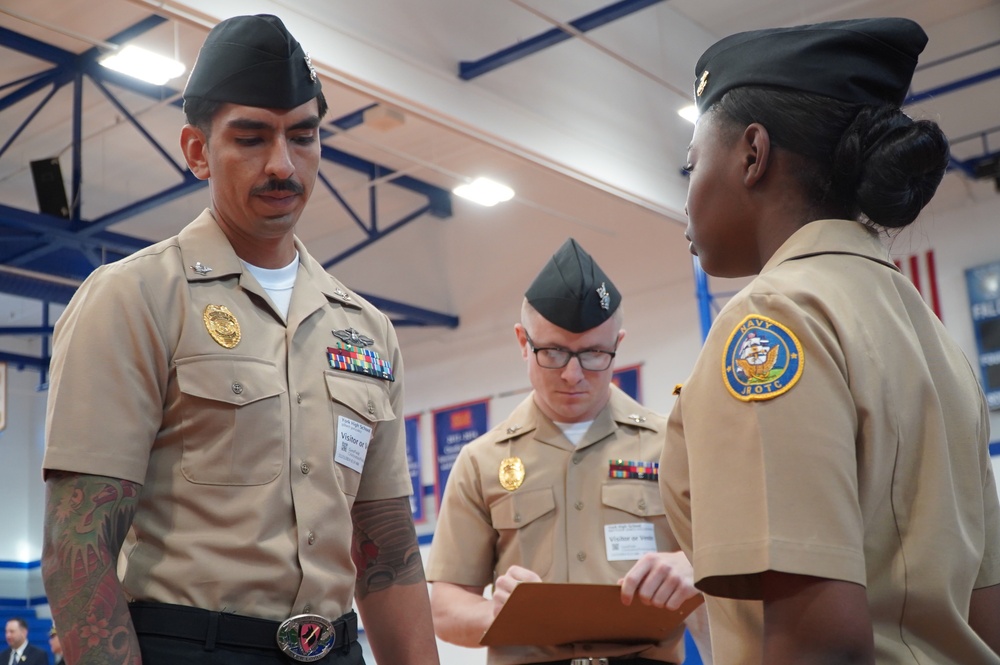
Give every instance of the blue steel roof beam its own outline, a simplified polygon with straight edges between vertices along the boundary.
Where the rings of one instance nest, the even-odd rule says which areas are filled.
[[[25,76],[19,79],[0,84],[0,91],[19,86],[33,82],[42,77],[52,77],[53,72],[57,71],[57,67]]]
[[[0,26],[0,45],[38,59],[44,60],[60,67],[70,67],[76,60],[78,55],[72,52],[54,46],[6,28]]]
[[[68,303],[78,287],[72,280],[60,279],[45,279],[30,273],[0,268],[0,292],[29,299],[64,303]]]
[[[41,357],[47,360],[51,360],[50,345],[50,335],[44,335],[41,339]],[[39,369],[40,376],[38,389],[39,391],[46,390],[48,382],[47,376],[48,370],[48,363]],[[50,314],[49,301],[42,302],[42,324],[46,327],[50,327]]]
[[[914,71],[921,71],[970,55],[998,46],[1000,46],[1000,39],[994,41],[982,44],[963,51],[957,52],[936,60],[924,62],[918,65]]]
[[[93,82],[108,99],[143,136],[153,147],[177,172],[183,176],[186,174],[187,170],[186,166],[182,167],[173,158],[160,144],[117,98],[105,87],[99,75],[95,75],[94,68],[107,69],[99,65],[92,65],[88,72]]]
[[[0,336],[22,336],[45,335],[51,335],[53,332],[53,326],[15,326],[11,327],[0,327]]]
[[[328,190],[337,200],[348,214],[365,233],[369,233],[369,229],[364,223],[330,180],[321,172],[317,175]]]
[[[427,326],[431,325],[452,328],[457,328],[459,324],[459,318],[455,316],[425,309],[369,294],[361,293],[362,297],[369,301],[379,309],[390,315],[404,316],[403,319],[392,318],[395,326],[411,326],[416,325]]]
[[[919,102],[923,100],[945,94],[990,80],[995,78],[1000,77],[1000,68],[995,68],[967,77],[924,91],[912,94],[905,99],[903,103],[904,106]]]
[[[425,196],[428,200],[430,207],[430,214],[439,218],[449,218],[452,214],[451,195],[448,191],[410,176],[391,177],[397,172],[382,165],[378,165],[383,177],[389,176],[392,184]],[[327,160],[368,175],[371,167],[374,163],[323,144],[322,149],[322,157]]]
[[[79,236],[84,237],[94,235],[110,226],[186,195],[204,187],[208,184],[208,180],[199,180],[189,172],[185,172],[184,181],[177,185],[172,186],[158,193],[92,220],[86,227],[79,230]]]
[[[37,77],[31,82],[26,84],[2,98],[0,98],[0,112],[4,111],[14,105],[49,85],[53,85],[57,89],[69,82],[73,79],[73,71],[59,68],[55,68],[44,73]]]
[[[57,91],[58,87],[53,86],[52,90],[42,99],[19,126],[15,130],[7,141],[0,149],[0,157],[4,156],[3,155],[10,146],[37,115],[41,110],[51,99]]]
[[[474,61],[461,61],[459,67],[459,78],[467,81],[504,66],[569,39],[574,35],[557,27]],[[567,24],[582,33],[590,31],[664,0],[622,0],[618,2],[571,21]]]
[[[122,45],[133,39],[166,22],[166,18],[155,14],[151,14],[142,20],[106,39],[104,41],[111,44]],[[98,47],[94,47],[77,56],[82,60],[95,61],[108,50]]]
[[[77,73],[74,79],[73,95],[72,128],[72,152],[71,192],[69,204],[70,208],[70,219],[78,224],[81,220],[82,200],[82,143],[83,87],[84,77],[82,71]]]
[[[336,127],[340,130],[347,130],[360,125],[364,123],[364,114],[367,111],[380,105],[377,103],[372,103],[357,110],[330,121],[329,124]]]
[[[378,193],[376,185],[370,184],[368,188],[369,219],[371,228],[370,235],[378,234],[378,214],[377,197]],[[377,164],[372,164],[369,171],[369,182],[373,183],[377,181],[379,177],[379,168]]]
[[[90,246],[107,248],[128,254],[151,244],[141,239],[105,231],[101,233],[87,234],[72,231],[67,220],[46,214],[27,211],[0,204],[0,226],[32,232],[73,244],[84,244]]]
[[[4,362],[14,366],[19,369],[31,368],[43,370],[48,369],[49,361],[47,358],[34,357],[25,355],[11,353],[0,351],[0,362]]]
[[[322,263],[323,267],[327,269],[386,236],[405,225],[430,211],[430,204],[421,207],[405,216],[391,225],[383,231],[370,234],[368,238],[358,243],[330,259]]]

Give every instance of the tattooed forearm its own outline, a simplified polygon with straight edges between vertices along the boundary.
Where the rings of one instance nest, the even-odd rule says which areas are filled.
[[[126,601],[116,574],[117,557],[135,512],[139,488],[138,484],[113,478],[53,472],[48,477],[42,557],[42,577],[66,657],[67,662],[83,665],[138,665],[141,661]]]
[[[352,512],[354,527],[352,549],[352,557],[357,569],[356,595],[362,599],[369,593],[379,591],[393,585],[405,585],[425,582],[424,573],[408,497],[355,503]]]

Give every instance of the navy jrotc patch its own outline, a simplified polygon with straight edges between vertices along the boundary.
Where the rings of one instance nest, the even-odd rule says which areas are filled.
[[[760,315],[748,315],[731,333],[722,360],[723,379],[731,395],[742,401],[752,401],[772,399],[790,390],[800,377],[804,367],[804,358],[801,344],[791,330],[774,320]]]

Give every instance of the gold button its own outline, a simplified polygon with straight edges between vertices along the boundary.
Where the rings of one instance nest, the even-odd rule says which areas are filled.
[[[583,510],[585,504],[581,501],[577,501],[575,504],[575,508],[578,510]]]
[[[313,545],[315,541],[315,535],[313,532],[309,532],[307,538],[307,542],[309,545]]]
[[[308,463],[303,461],[300,465],[300,469],[302,474],[308,474],[310,471],[310,467]]]
[[[374,414],[375,412],[375,406],[372,400],[369,400],[367,404],[367,409],[370,414]]]
[[[307,604],[303,606],[303,613],[311,613],[312,609],[310,604]]]
[[[578,455],[574,455],[572,459],[573,464],[579,464],[582,458]]]
[[[297,403],[301,404],[302,401],[302,397],[301,393],[296,393],[296,399]]]
[[[241,383],[235,381],[232,385],[232,390],[234,394],[240,395],[244,389]]]
[[[647,505],[644,499],[640,499],[638,503],[638,507],[641,511],[645,511],[647,507]]]
[[[577,559],[582,562],[586,560],[587,556],[585,552],[581,551],[577,553]]]

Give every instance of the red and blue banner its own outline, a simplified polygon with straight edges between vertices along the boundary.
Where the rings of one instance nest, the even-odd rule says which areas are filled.
[[[404,418],[405,429],[406,453],[412,489],[410,500],[411,510],[414,522],[419,523],[426,521],[424,506],[424,497],[421,476],[420,449],[420,414]]]
[[[435,491],[437,511],[439,510],[445,486],[455,461],[462,447],[487,432],[488,426],[488,399],[483,399],[433,411],[433,421],[436,450],[436,472]]]
[[[616,386],[636,401],[641,403],[640,388],[640,365],[633,365],[635,366],[624,367],[613,372],[612,381]]]

